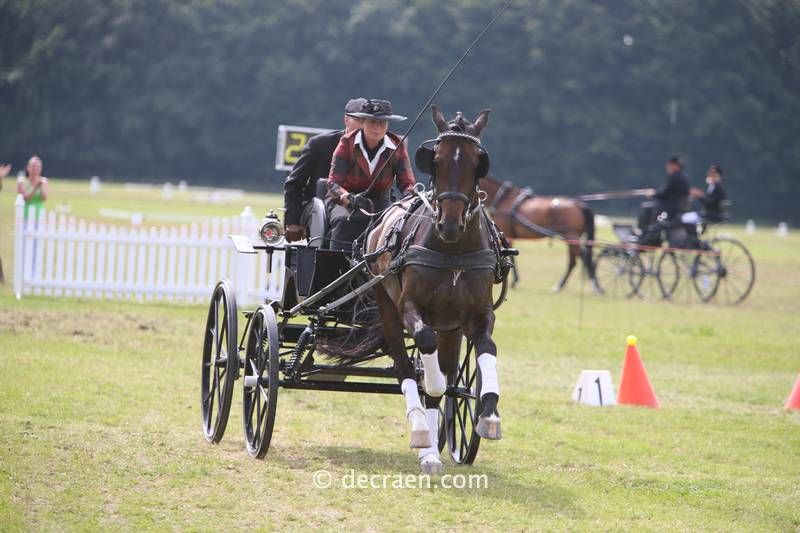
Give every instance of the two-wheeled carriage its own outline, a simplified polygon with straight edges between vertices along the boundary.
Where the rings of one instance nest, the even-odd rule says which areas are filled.
[[[695,227],[684,224],[670,225],[662,221],[662,235],[652,243],[643,244],[635,240],[632,224],[614,224],[613,230],[620,243],[605,244],[595,260],[596,277],[601,290],[607,294],[630,297],[635,295],[646,300],[664,299],[671,300],[677,299],[680,288],[688,283],[685,289],[687,298],[693,291],[702,302],[720,301],[726,304],[738,304],[750,294],[755,281],[755,264],[749,251],[741,242],[727,235],[707,236],[706,225]]]
[[[239,313],[233,288],[228,280],[221,280],[214,289],[205,329],[201,378],[201,400],[203,429],[207,441],[217,443],[224,437],[237,382],[241,383],[243,427],[247,451],[253,457],[264,458],[269,448],[275,422],[279,391],[288,389],[401,394],[394,369],[382,362],[388,350],[380,334],[370,340],[360,316],[376,311],[368,291],[381,278],[368,275],[365,260],[357,261],[348,253],[301,245],[275,244],[254,245],[244,236],[231,236],[237,251],[246,254],[265,253],[270,256],[277,253],[284,254],[285,273],[282,296],[278,299],[268,300],[253,311],[242,313],[246,323],[242,335],[238,338]],[[447,374],[445,401],[440,409],[438,445],[440,452],[446,444],[454,463],[470,464],[474,461],[481,439],[475,429],[481,408],[479,372],[473,345],[464,338],[457,368]],[[332,363],[324,355],[326,344],[332,339],[360,335],[375,347],[368,355]],[[411,337],[406,338],[406,353],[417,371],[417,381],[423,377],[418,351]],[[505,250],[506,255],[515,254],[515,250]]]

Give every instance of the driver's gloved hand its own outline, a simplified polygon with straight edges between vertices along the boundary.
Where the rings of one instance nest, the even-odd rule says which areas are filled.
[[[349,195],[350,205],[356,209],[361,209],[368,212],[372,212],[374,208],[373,203],[370,199],[365,196],[361,194]]]
[[[304,226],[291,224],[286,226],[284,234],[287,241],[290,242],[294,242],[306,238],[307,235]]]

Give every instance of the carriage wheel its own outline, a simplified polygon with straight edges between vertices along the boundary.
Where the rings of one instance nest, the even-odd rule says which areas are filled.
[[[627,252],[623,250],[615,248],[605,248],[598,256],[595,262],[595,273],[598,285],[603,294],[620,297],[631,297],[635,291],[635,287],[631,285],[631,280],[629,274],[632,262],[632,256]]]
[[[274,311],[270,306],[262,305],[254,314],[248,335],[245,353],[243,399],[243,420],[244,434],[248,453],[255,458],[263,458],[268,451],[274,425],[279,385],[279,344],[277,322]]]
[[[736,305],[745,299],[751,291],[755,281],[755,266],[753,258],[745,246],[738,241],[728,237],[720,237],[712,240],[711,245],[712,249],[719,252],[720,267],[720,275],[719,286],[716,292],[716,297],[721,299],[725,304]]]
[[[447,441],[447,434],[445,420],[445,415],[444,410],[441,403],[438,408],[439,412],[438,420],[439,422],[438,438],[437,442],[438,446],[438,450],[440,454],[443,452],[445,445]],[[446,397],[445,400],[446,403]]]
[[[671,299],[677,290],[680,280],[681,273],[678,260],[676,256],[673,252],[669,251],[661,254],[657,267],[657,281],[662,294],[665,299]]]
[[[445,399],[444,420],[444,431],[451,457],[456,464],[472,464],[477,454],[480,442],[480,438],[475,429],[477,418],[482,408],[479,393],[481,385],[476,356],[472,343],[467,340],[465,356],[459,362],[456,369],[448,373],[448,394]]]
[[[665,298],[658,280],[658,274],[656,258],[656,253],[652,251],[641,251],[632,257],[630,273],[630,283],[636,293],[642,300],[653,301]]]
[[[201,378],[201,407],[204,435],[209,442],[218,443],[223,437],[228,419],[234,385],[239,369],[239,360],[237,342],[237,308],[234,291],[229,281],[225,279],[220,281],[215,287],[209,309],[204,338]]]
[[[716,295],[720,281],[720,277],[721,265],[719,256],[705,253],[697,253],[692,263],[691,276],[693,285],[698,295],[703,302],[708,302]]]

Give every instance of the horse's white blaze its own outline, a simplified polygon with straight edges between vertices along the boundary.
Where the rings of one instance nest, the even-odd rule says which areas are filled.
[[[494,393],[499,395],[499,385],[496,364],[496,356],[488,353],[484,353],[479,356],[477,361],[481,372],[481,396],[482,396],[488,393]]]
[[[460,155],[460,147],[456,147],[456,148],[453,159],[454,163],[456,163],[457,165]]]
[[[435,397],[439,397],[443,395],[446,390],[447,383],[445,377],[440,369],[438,358],[438,351],[435,351],[431,354],[420,354],[424,369],[424,389],[428,395]]]

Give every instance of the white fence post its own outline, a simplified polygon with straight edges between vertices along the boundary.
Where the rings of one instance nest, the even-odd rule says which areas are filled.
[[[230,277],[241,305],[250,305],[262,302],[267,297],[278,298],[283,285],[283,254],[277,251],[272,257],[272,274],[267,277],[267,258],[263,253],[256,256],[237,254],[227,236],[233,232],[257,241],[258,220],[248,208],[237,216],[188,225],[146,228],[100,224],[41,210],[39,218],[32,212],[27,222],[24,217],[24,199],[20,194],[15,201],[15,226],[13,290],[18,299],[26,293],[106,299],[168,300],[205,303],[218,279]]]
[[[23,262],[25,242],[24,233],[24,199],[22,194],[17,194],[15,201],[15,235],[14,258],[14,291],[17,299],[21,299],[23,287],[23,277],[24,271]]]

